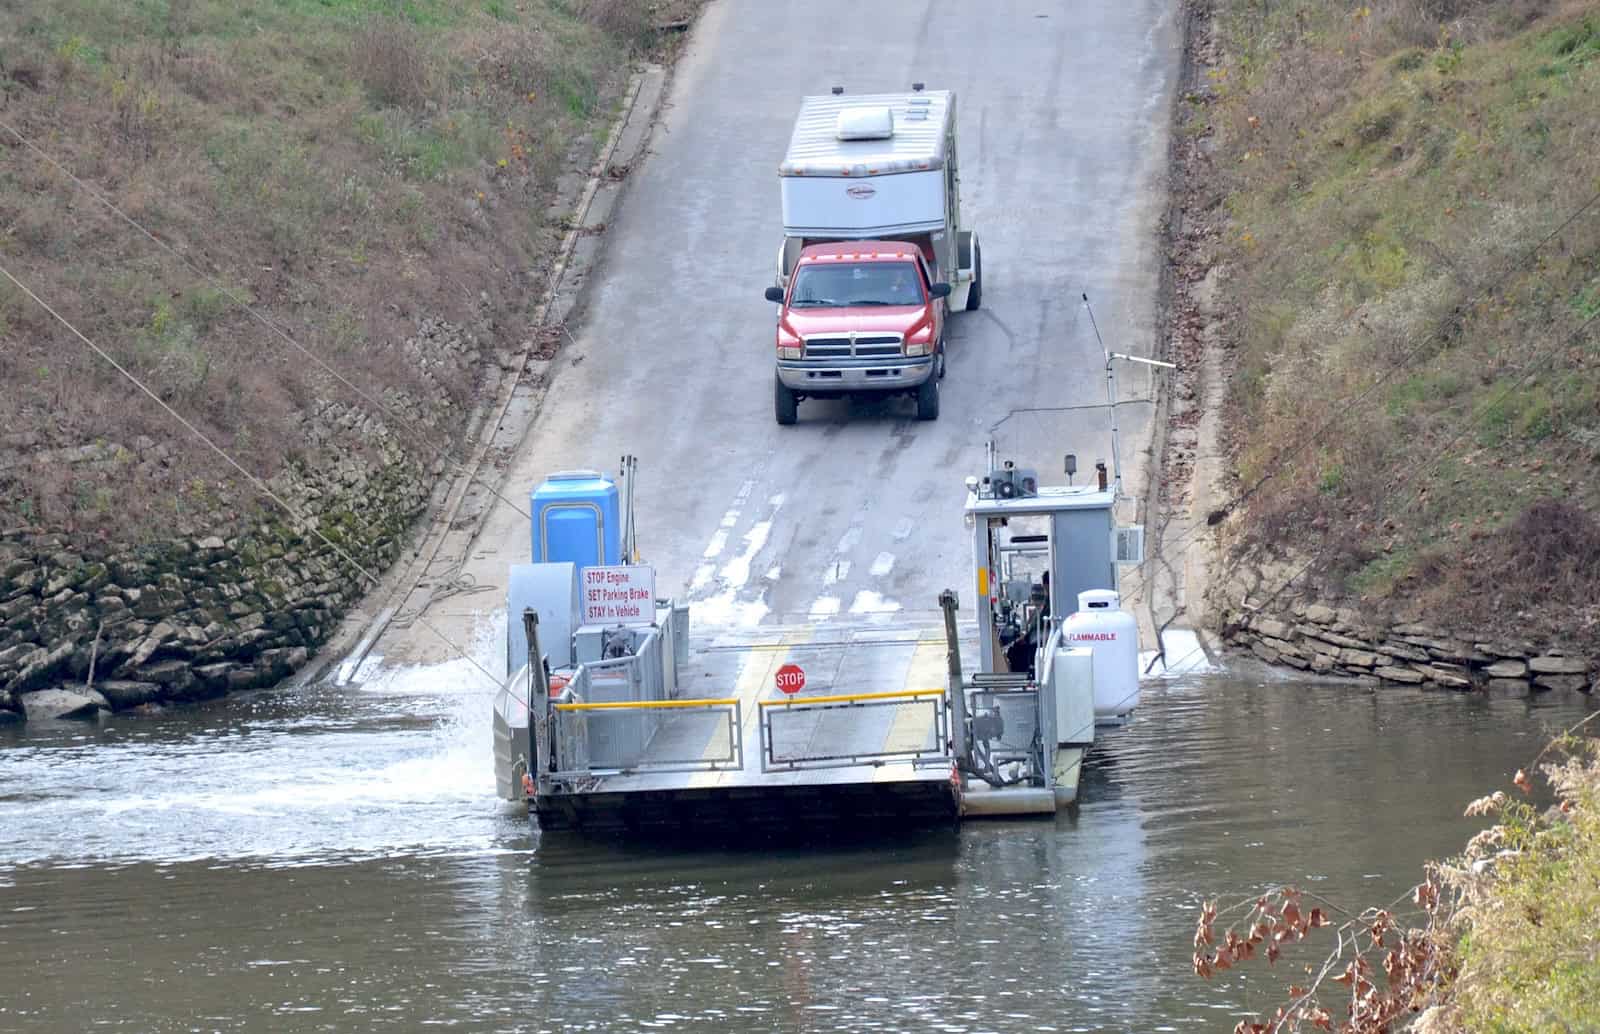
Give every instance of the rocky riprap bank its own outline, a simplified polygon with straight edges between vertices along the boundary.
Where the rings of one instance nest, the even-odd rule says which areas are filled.
[[[268,483],[306,519],[301,523],[274,506],[249,519],[223,499],[209,518],[185,528],[183,537],[99,550],[74,545],[63,535],[25,528],[0,531],[0,719],[87,716],[171,701],[192,701],[277,683],[302,666],[370,586],[337,551],[379,574],[397,557],[406,530],[426,507],[443,464],[418,455],[413,434],[402,440],[382,417],[342,402],[325,400],[304,418],[306,453],[323,461],[284,469]],[[480,363],[477,338],[440,321],[425,320],[405,346],[405,355],[425,374],[430,397],[422,401],[390,391],[383,400],[389,411],[423,432],[460,429],[461,417],[444,384]],[[71,465],[88,477],[96,463],[157,464],[174,446],[145,440],[126,446],[107,444],[66,449],[30,459]],[[240,488],[254,504],[254,489]]]
[[[1386,683],[1517,694],[1546,690],[1595,692],[1600,675],[1600,659],[1557,642],[1440,628],[1421,620],[1379,621],[1351,606],[1335,606],[1270,590],[1283,583],[1282,571],[1263,571],[1235,577],[1215,589],[1214,598],[1224,641],[1248,650],[1265,662],[1320,674],[1356,677]]]

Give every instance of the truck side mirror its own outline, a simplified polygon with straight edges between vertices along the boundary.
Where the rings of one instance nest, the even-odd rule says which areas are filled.
[[[777,286],[770,286],[765,289],[764,296],[769,302],[782,303],[784,299],[784,292],[782,288]]]
[[[944,298],[950,295],[952,289],[950,284],[945,282],[930,284],[929,293],[932,298]]]

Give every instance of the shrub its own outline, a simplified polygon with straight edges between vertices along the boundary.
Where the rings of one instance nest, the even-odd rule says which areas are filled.
[[[393,18],[374,16],[354,36],[351,46],[351,61],[358,78],[374,102],[383,105],[420,110],[433,97],[436,85],[424,43],[415,27]]]
[[[641,0],[585,0],[578,11],[582,18],[602,31],[632,45],[642,45],[652,32],[652,16],[649,6]]]

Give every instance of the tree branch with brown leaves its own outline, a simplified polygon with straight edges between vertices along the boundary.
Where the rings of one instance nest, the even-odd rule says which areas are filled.
[[[1399,1018],[1424,1008],[1450,970],[1446,939],[1436,936],[1442,894],[1438,876],[1430,869],[1428,877],[1386,908],[1372,908],[1353,914],[1331,905],[1306,907],[1306,892],[1286,886],[1231,906],[1226,912],[1244,911],[1239,927],[1229,926],[1219,940],[1214,927],[1219,914],[1216,902],[1204,904],[1194,935],[1193,971],[1204,979],[1259,956],[1274,966],[1286,948],[1324,927],[1331,927],[1336,941],[1307,985],[1288,984],[1286,1001],[1267,1019],[1240,1021],[1234,1034],[1282,1034],[1308,1030],[1339,1031],[1343,1034],[1380,1034]],[[1343,986],[1343,1016],[1336,1018],[1339,1005],[1328,985]],[[1401,929],[1403,917],[1426,917],[1424,926]],[[1416,908],[1401,916],[1394,909],[1409,897]],[[1330,908],[1346,916],[1336,927],[1327,916]]]

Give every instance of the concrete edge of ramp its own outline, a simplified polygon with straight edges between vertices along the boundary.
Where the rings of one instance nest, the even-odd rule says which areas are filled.
[[[350,682],[369,653],[378,646],[394,619],[423,585],[448,540],[470,545],[494,504],[491,499],[462,523],[461,512],[477,481],[499,482],[501,473],[483,478],[483,468],[494,446],[506,444],[505,415],[523,379],[535,337],[530,339],[517,360],[518,370],[503,376],[493,408],[478,430],[468,473],[457,474],[408,566],[399,561],[383,576],[384,586],[374,589],[364,602],[384,601],[377,615],[359,626],[342,628],[291,682],[302,686],[322,679],[331,668],[340,672],[341,686]],[[587,288],[587,274],[597,260],[596,227],[605,227],[618,203],[622,182],[610,175],[617,165],[631,166],[647,154],[649,141],[671,82],[671,68],[655,64],[640,65],[624,88],[622,105],[572,207],[570,223],[556,250],[547,289],[532,317],[531,326],[563,325]],[[530,403],[530,412],[536,414],[544,396],[542,387]],[[432,599],[431,592],[415,610],[415,617],[425,614]],[[588,252],[580,254],[581,245],[589,243]]]

